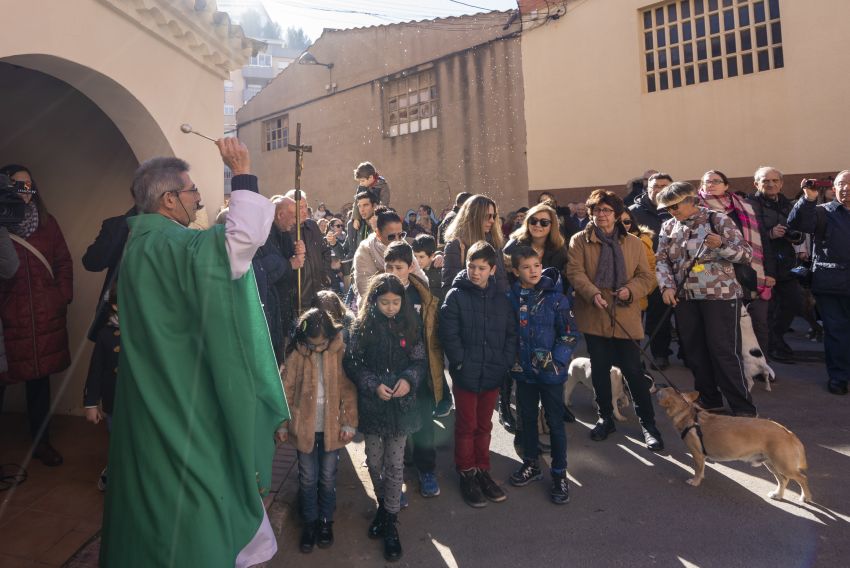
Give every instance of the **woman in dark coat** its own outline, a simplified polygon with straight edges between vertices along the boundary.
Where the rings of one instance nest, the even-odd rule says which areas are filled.
[[[51,467],[62,464],[62,456],[50,445],[48,433],[50,406],[50,375],[65,370],[70,364],[66,316],[73,294],[72,259],[58,223],[47,211],[38,192],[38,186],[27,168],[19,165],[7,165],[0,172],[26,184],[36,193],[22,195],[26,207],[23,222],[9,228],[11,233],[38,251],[46,263],[19,242],[14,242],[20,265],[14,277],[0,282],[0,312],[8,361],[8,371],[0,376],[0,384],[26,382],[26,394],[30,428],[34,447],[33,456]]]

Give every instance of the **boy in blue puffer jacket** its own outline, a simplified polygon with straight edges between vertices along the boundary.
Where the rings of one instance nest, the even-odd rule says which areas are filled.
[[[567,443],[564,422],[563,391],[569,364],[578,339],[578,333],[571,311],[572,306],[568,297],[563,294],[560,276],[556,268],[543,269],[539,254],[530,246],[519,246],[511,253],[512,269],[518,279],[512,286],[509,296],[518,320],[519,343],[516,363],[510,372],[516,383],[516,399],[522,426],[521,437],[523,452],[523,464],[510,478],[511,485],[522,486],[543,477],[538,462],[538,430],[537,426],[538,404],[542,403],[550,430],[552,485],[549,498],[556,504],[565,504],[570,500],[566,474],[567,462],[566,457]]]

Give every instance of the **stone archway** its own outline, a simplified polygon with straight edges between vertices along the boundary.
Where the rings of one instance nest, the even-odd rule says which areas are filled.
[[[155,155],[174,155],[170,144],[154,119],[133,95],[113,80],[77,63],[46,55],[21,55],[0,59],[0,89],[5,103],[0,110],[0,162],[26,164],[38,181],[47,207],[59,223],[74,260],[74,299],[69,311],[70,346],[73,358],[72,367],[65,373],[53,378],[53,398],[57,413],[67,413],[80,407],[91,345],[85,337],[104,275],[86,272],[81,263],[82,256],[97,234],[103,219],[123,213],[132,206],[129,188],[133,173],[140,161]],[[23,389],[8,389],[6,409],[23,410]]]

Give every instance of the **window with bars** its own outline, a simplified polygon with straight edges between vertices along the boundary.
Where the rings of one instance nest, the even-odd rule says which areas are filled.
[[[287,147],[288,143],[288,115],[284,115],[263,122],[264,140],[264,146],[265,151],[270,151]]]
[[[672,0],[640,10],[643,33],[645,87],[647,92],[660,91],[784,67],[779,0]]]
[[[429,69],[418,73],[389,81],[384,88],[385,111],[384,112],[385,136],[390,137],[401,136],[435,128],[438,124],[438,93],[434,69]]]

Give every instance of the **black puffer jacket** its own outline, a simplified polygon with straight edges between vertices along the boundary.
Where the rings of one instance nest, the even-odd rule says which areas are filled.
[[[517,320],[506,294],[497,291],[493,276],[486,290],[479,288],[468,279],[467,271],[463,270],[456,276],[440,310],[439,325],[439,338],[449,362],[450,372],[454,385],[468,391],[479,392],[495,389],[502,384],[505,374],[515,362],[517,345]]]
[[[425,345],[421,337],[410,347],[400,334],[392,330],[386,317],[374,308],[379,322],[371,331],[367,342],[356,329],[351,334],[351,341],[343,362],[344,371],[357,387],[358,395],[359,430],[365,434],[388,436],[406,435],[418,431],[421,426],[420,413],[415,410],[416,393],[427,372],[427,358]],[[400,378],[406,379],[412,387],[408,395],[386,401],[381,400],[376,392],[379,385],[383,384],[393,388]]]
[[[670,214],[665,211],[659,211],[656,204],[650,199],[647,193],[642,193],[628,209],[638,224],[649,228],[653,233],[653,251],[657,252],[658,242],[661,226],[665,221],[671,218]]]

